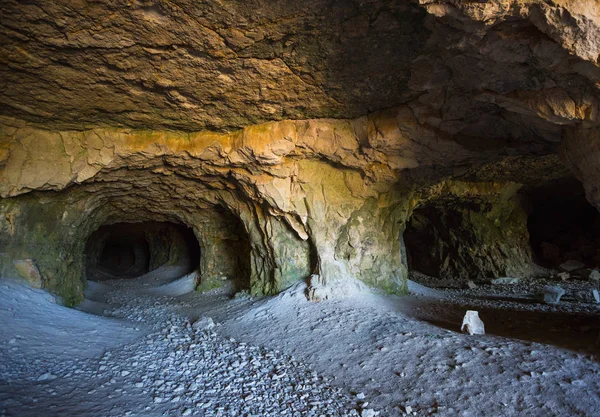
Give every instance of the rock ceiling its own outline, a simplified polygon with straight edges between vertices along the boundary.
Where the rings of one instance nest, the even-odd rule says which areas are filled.
[[[589,202],[600,208],[600,61],[600,7],[596,1],[554,0],[435,1],[335,0],[176,0],[155,2],[121,1],[4,1],[0,15],[0,247],[6,247],[9,260],[35,259],[47,287],[60,292],[70,304],[81,299],[84,241],[101,225],[125,221],[162,220],[191,226],[205,248],[219,248],[218,221],[225,211],[242,223],[250,245],[250,286],[253,293],[272,294],[311,273],[311,299],[326,298],[332,282],[351,276],[390,292],[403,292],[408,268],[400,239],[413,209],[437,198],[476,206],[473,216],[461,217],[464,230],[480,230],[472,246],[488,248],[481,269],[495,274],[528,268],[526,214],[517,194],[523,185],[574,174],[582,182]],[[220,276],[209,259],[201,269],[203,283]],[[487,268],[497,260],[504,270]],[[215,249],[213,261],[223,252]]]
[[[81,129],[110,126],[142,129],[209,130],[232,130],[269,120],[320,118],[353,118],[408,102],[419,121],[463,141],[484,137],[492,141],[518,139],[559,141],[560,125],[587,118],[597,122],[597,86],[600,76],[597,61],[600,45],[598,4],[593,1],[559,1],[525,0],[478,2],[450,1],[319,0],[249,1],[243,0],[100,1],[94,2],[73,0],[28,2],[4,0],[0,17],[0,113],[53,129]]]

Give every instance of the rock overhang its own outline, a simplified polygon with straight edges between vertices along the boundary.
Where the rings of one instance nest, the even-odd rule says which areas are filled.
[[[432,196],[457,198],[449,179],[464,181],[458,188],[494,205],[498,198],[484,195],[483,189],[508,186],[510,182],[533,184],[570,175],[569,168],[585,185],[589,201],[598,206],[598,81],[596,15],[576,2],[550,3],[544,1],[467,3],[455,1],[389,2],[280,2],[269,8],[265,2],[194,3],[182,1],[167,3],[27,3],[7,2],[1,21],[0,36],[7,38],[2,55],[6,87],[0,93],[0,191],[1,227],[7,230],[8,244],[16,259],[40,256],[40,272],[50,278],[48,287],[78,297],[81,245],[75,241],[106,222],[146,219],[181,222],[198,230],[205,221],[201,213],[223,209],[239,220],[250,244],[250,286],[254,293],[274,293],[297,279],[313,274],[324,283],[354,276],[390,292],[402,292],[406,268],[401,237],[410,214]],[[46,259],[37,244],[51,235],[57,252]],[[217,213],[209,222],[213,231],[223,216]],[[36,231],[34,246],[26,239],[28,228]],[[492,214],[485,228],[498,227]],[[510,193],[499,193],[502,205]]]

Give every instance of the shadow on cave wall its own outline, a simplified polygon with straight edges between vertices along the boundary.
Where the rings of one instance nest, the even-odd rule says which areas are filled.
[[[535,262],[544,267],[558,269],[561,263],[570,260],[576,260],[582,262],[588,268],[595,268],[600,267],[600,212],[587,201],[582,183],[574,178],[566,178],[550,182],[542,186],[523,191],[523,197],[529,214],[527,225],[530,236],[530,240]]]
[[[415,209],[408,221],[403,237],[406,248],[409,269],[450,282],[479,281],[501,276],[516,274],[520,275],[529,274],[531,256],[529,248],[525,214],[514,200],[500,201],[496,205],[477,199],[443,198],[425,204]]]

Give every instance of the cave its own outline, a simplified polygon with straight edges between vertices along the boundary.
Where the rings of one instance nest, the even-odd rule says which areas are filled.
[[[23,1],[5,0],[0,7],[0,380],[0,417],[131,415],[215,416],[361,416],[596,415],[600,405],[600,319],[600,7],[596,1],[318,0]]]
[[[588,268],[594,269],[600,267],[600,215],[597,209],[590,204],[585,195],[585,191],[580,181],[573,178],[567,178],[537,187],[527,192],[525,197],[530,211],[528,217],[527,225],[535,261],[539,264],[546,267],[560,270],[560,265],[568,261],[573,260],[580,262]]]
[[[403,236],[409,270],[418,272],[439,280],[442,285],[460,286],[469,281],[478,282],[489,281],[498,277],[519,276],[528,276],[531,272],[531,251],[527,232],[526,213],[517,193],[507,185],[504,189],[481,193],[477,197],[449,192],[445,196],[431,200],[415,208],[408,220]]]
[[[182,266],[182,275],[199,269],[201,256],[199,244],[192,229],[181,225],[156,222],[142,222],[140,223],[118,223],[102,226],[90,236],[86,244],[85,254],[86,258],[86,279],[96,281],[111,279],[117,279],[136,278],[167,264]]]

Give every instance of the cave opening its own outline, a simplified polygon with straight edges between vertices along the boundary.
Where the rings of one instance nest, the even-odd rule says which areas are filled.
[[[525,192],[525,199],[529,212],[527,224],[534,261],[542,267],[558,269],[561,264],[572,259],[582,263],[588,268],[595,268],[600,267],[600,212],[586,200],[585,191],[582,184],[574,178],[568,178],[553,181]]]
[[[184,274],[198,269],[200,264],[200,246],[191,228],[179,224],[164,222],[146,221],[137,223],[122,222],[102,226],[90,236],[86,244],[86,279],[97,281],[119,278],[135,278],[152,271],[164,265],[178,266]]]
[[[415,271],[440,280],[451,286],[456,284],[460,286],[470,280],[483,281],[502,276],[526,276],[531,274],[531,253],[526,225],[527,215],[518,198],[492,197],[482,198],[461,198],[451,197],[435,199],[416,208],[407,222],[403,237],[406,250],[408,268],[414,275]]]
[[[406,257],[409,270],[416,271],[429,276],[439,278],[445,278],[452,272],[447,269],[451,268],[450,260],[458,258],[462,246],[469,244],[458,235],[462,221],[461,209],[452,203],[444,206],[437,204],[426,204],[415,209],[408,221],[403,236],[404,243],[406,248]]]
[[[104,246],[98,260],[98,268],[116,276],[129,276],[133,277],[145,274],[149,271],[150,252],[148,243],[143,236],[119,236],[115,234],[111,234]]]

